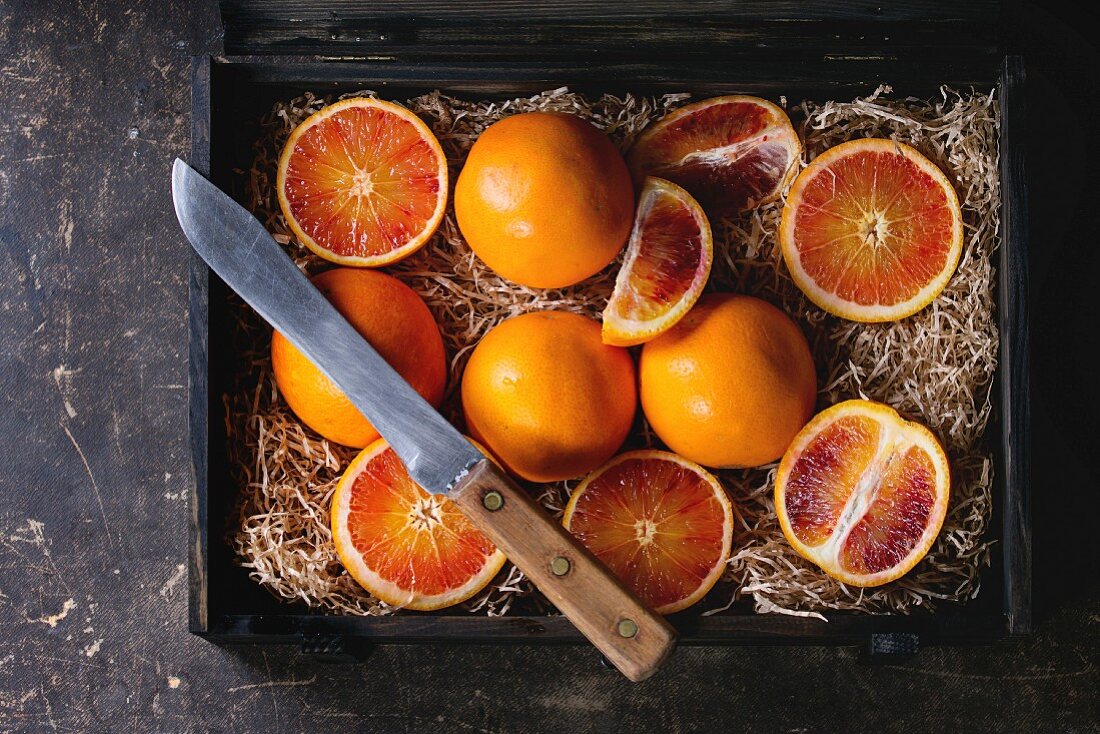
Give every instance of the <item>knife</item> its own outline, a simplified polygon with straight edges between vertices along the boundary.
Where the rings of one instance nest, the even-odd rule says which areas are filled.
[[[648,609],[603,565],[409,386],[336,310],[310,282],[256,218],[179,158],[173,165],[172,191],[176,215],[191,245],[217,275],[336,384],[388,442],[416,482],[429,492],[446,495],[629,680],[639,681],[651,676],[674,649],[677,634],[663,618]]]

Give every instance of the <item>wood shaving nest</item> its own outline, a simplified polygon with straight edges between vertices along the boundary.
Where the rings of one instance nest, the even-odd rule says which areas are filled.
[[[989,419],[998,340],[995,318],[993,254],[999,243],[998,118],[993,94],[942,89],[939,99],[889,99],[890,87],[882,86],[868,97],[846,102],[804,102],[789,111],[806,144],[803,164],[832,145],[858,137],[889,137],[914,146],[945,170],[958,190],[965,222],[965,246],[958,269],[943,293],[921,313],[896,323],[868,325],[833,318],[809,302],[788,277],[776,238],[782,199],[748,214],[714,222],[715,262],[708,289],[750,293],[771,301],[798,320],[808,337],[820,372],[819,408],[857,396],[881,401],[926,424],[942,438],[953,467],[951,504],[941,534],[924,561],[902,579],[867,591],[839,584],[796,554],[781,535],[772,500],[775,466],[718,473],[737,507],[738,518],[730,564],[705,613],[715,613],[742,599],[750,599],[756,612],[820,617],[826,609],[895,614],[974,598],[980,589],[980,569],[989,563],[991,541],[984,539],[992,508],[992,460],[982,436]],[[225,403],[232,461],[243,491],[227,536],[243,568],[278,597],[335,613],[378,615],[397,611],[363,591],[340,566],[331,541],[328,505],[339,475],[356,451],[329,443],[299,423],[279,396],[270,367],[270,329],[238,301],[236,341],[246,363]],[[618,262],[577,287],[537,291],[500,279],[474,256],[459,234],[452,207],[429,246],[388,270],[422,295],[440,325],[451,360],[445,414],[460,422],[457,394],[463,368],[473,346],[493,326],[519,312],[560,308],[598,318],[612,287]],[[489,124],[511,114],[536,110],[571,111],[593,122],[624,151],[643,128],[689,99],[689,94],[587,98],[561,87],[529,98],[473,103],[434,92],[405,102],[432,127],[448,157],[452,184],[473,141]],[[279,153],[292,128],[327,101],[309,93],[277,106],[263,119],[252,170],[240,171],[244,199],[308,274],[330,267],[296,242],[280,211],[274,187]],[[525,614],[551,610],[521,573],[508,563],[497,580],[463,607],[473,614],[505,615],[519,599]],[[574,482],[531,488],[546,508],[559,517]],[[643,421],[627,446],[647,446],[653,441]]]

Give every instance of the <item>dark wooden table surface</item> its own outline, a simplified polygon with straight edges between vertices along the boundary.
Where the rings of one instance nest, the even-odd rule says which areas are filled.
[[[356,668],[318,664],[289,649],[221,649],[185,632],[186,488],[186,245],[169,206],[170,160],[189,151],[189,55],[218,48],[216,3],[154,0],[112,4],[95,0],[0,1],[0,401],[0,732],[379,731],[797,731],[1097,731],[1099,596],[1097,585],[1097,369],[1088,356],[1097,342],[1100,213],[1097,51],[1063,10],[1025,6],[1032,166],[1035,564],[1036,632],[1030,639],[992,647],[927,649],[903,664],[864,666],[851,648],[683,648],[655,679],[635,686],[600,666],[589,648],[382,647]]]

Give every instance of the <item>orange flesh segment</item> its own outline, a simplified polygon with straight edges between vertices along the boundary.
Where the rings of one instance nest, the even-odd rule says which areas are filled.
[[[954,236],[953,206],[940,182],[908,157],[892,152],[862,151],[841,157],[819,171],[804,187],[794,224],[797,239],[795,245],[804,271],[821,289],[859,306],[894,305],[912,299],[946,268]]]
[[[824,429],[804,448],[790,473],[785,490],[785,503],[792,530],[801,542],[811,547],[820,546],[831,537],[852,494],[875,458],[882,428],[875,420],[861,416],[850,416],[839,419]]]
[[[679,302],[697,280],[703,246],[700,225],[690,207],[685,202],[656,188],[642,200],[640,240],[642,244],[637,257],[630,265],[629,287],[616,293],[612,303],[616,314],[625,320],[646,321],[658,318]]]
[[[842,569],[856,574],[873,574],[895,567],[912,551],[926,530],[935,502],[935,467],[927,453],[914,445],[903,454],[891,456],[880,483],[875,499],[861,519],[855,523],[841,547],[839,557]]]
[[[293,216],[303,231],[322,247],[340,256],[370,257],[395,251],[423,233],[435,214],[440,191],[439,162],[436,151],[411,122],[385,110],[368,107],[347,107],[313,125],[297,139],[287,167],[285,193]]]
[[[645,140],[647,165],[643,163],[645,173],[666,178],[684,187],[709,211],[720,213],[741,211],[773,195],[792,164],[792,154],[783,129],[773,127],[776,121],[773,112],[762,105],[746,101],[733,101],[708,105],[671,123]]]
[[[488,557],[495,553],[494,547],[449,500],[429,493],[413,482],[394,452],[388,448],[369,460],[355,480],[351,490],[347,526],[352,545],[378,575],[404,589],[419,595],[439,595],[464,585],[482,570]]]
[[[711,485],[696,473],[674,462],[649,459],[629,459],[609,468],[590,482],[577,503],[569,522],[570,531],[648,605],[657,608],[680,601],[692,594],[722,560],[725,534],[725,512]]]

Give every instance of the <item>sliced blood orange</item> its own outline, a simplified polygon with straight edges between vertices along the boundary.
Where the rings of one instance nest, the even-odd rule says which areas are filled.
[[[880,586],[905,574],[925,556],[940,531],[948,503],[950,484],[948,460],[938,440],[922,425],[904,420],[891,407],[866,400],[851,400],[835,405],[816,416],[796,437],[782,459],[776,477],[775,504],[782,531],[797,552],[843,583],[863,587]]]
[[[921,310],[941,292],[955,270],[962,251],[963,237],[962,217],[956,192],[942,171],[912,147],[891,140],[863,139],[845,142],[822,153],[798,176],[791,188],[782,213],[780,240],[784,258],[794,280],[811,301],[830,313],[854,321],[877,322],[898,320]]]
[[[668,614],[683,610],[701,599],[714,585],[725,568],[731,549],[733,522],[730,502],[718,480],[700,466],[667,451],[644,450],[624,453],[589,475],[574,491],[564,513],[563,525],[647,604],[658,613]]]
[[[355,580],[375,597],[391,605],[414,610],[433,610],[459,603],[479,592],[498,572],[507,559],[482,533],[474,527],[448,498],[428,493],[411,479],[402,463],[383,438],[363,450],[349,466],[337,486],[331,505],[331,526],[335,546],[341,562]]]
[[[628,162],[638,185],[646,174],[668,179],[684,187],[714,216],[749,210],[776,198],[794,173],[801,150],[801,143],[785,112],[771,102],[753,96],[733,95],[704,100],[676,110],[645,130],[629,151]]]
[[[345,265],[376,267],[400,260],[422,247],[434,233],[445,213],[449,177],[445,156],[434,134],[414,113],[396,104],[372,98],[350,98],[323,108],[302,122],[291,134],[280,157],[277,184],[279,202],[286,219],[300,241],[322,258]]]
[[[624,262],[618,274],[613,293],[603,313],[602,339],[605,343],[618,346],[629,346],[646,342],[669,329],[685,315],[699,298],[709,276],[713,258],[713,247],[710,225],[701,207],[685,189],[661,178],[647,177],[641,192]]]

